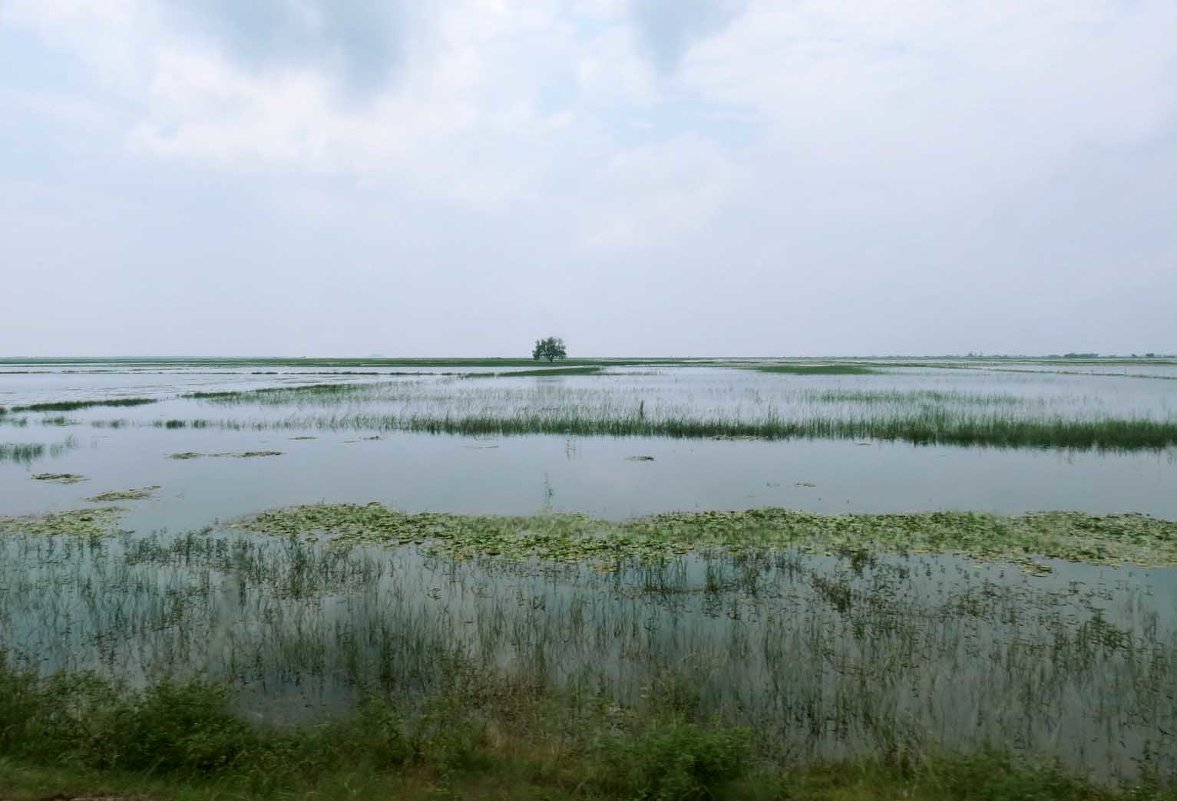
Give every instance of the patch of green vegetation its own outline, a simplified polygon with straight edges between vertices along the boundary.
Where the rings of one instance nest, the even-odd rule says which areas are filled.
[[[138,691],[91,676],[63,674],[43,678],[0,662],[0,785],[13,801],[104,796],[199,799],[403,799],[518,799],[525,801],[704,801],[791,799],[795,801],[857,801],[902,798],[918,801],[1174,801],[1177,789],[1155,780],[1121,788],[1101,788],[1067,775],[1058,768],[996,752],[910,757],[783,767],[756,761],[749,732],[691,718],[666,706],[642,714],[464,670],[445,690],[413,708],[394,698],[370,696],[348,717],[285,729],[252,726],[231,710],[231,687],[195,680],[163,680]]]
[[[161,488],[157,485],[145,487],[118,491],[112,491],[93,496],[85,499],[86,501],[94,503],[102,503],[122,501],[142,500],[148,498]]]
[[[578,367],[553,367],[528,370],[520,370],[505,372],[499,372],[467,373],[462,375],[463,378],[544,377],[586,375],[600,375],[603,368],[599,366],[580,366]]]
[[[1013,448],[1058,448],[1113,451],[1158,450],[1177,446],[1177,420],[1142,418],[1071,419],[1059,418],[1023,418],[956,411],[928,405],[915,411],[886,416],[783,418],[771,416],[756,421],[734,418],[652,418],[638,412],[608,417],[559,413],[479,414],[410,414],[400,415],[356,414],[269,421],[219,421],[204,419],[167,421],[168,428],[291,429],[364,429],[380,431],[398,430],[476,436],[545,434],[569,436],[661,437],[689,439],[867,439],[905,441],[921,445],[950,445]]]
[[[861,375],[878,374],[879,370],[856,364],[832,363],[815,365],[803,364],[783,364],[763,365],[752,368],[760,372],[799,375]]]
[[[257,451],[229,452],[201,453],[202,452],[180,452],[170,454],[168,458],[179,460],[188,460],[202,458],[253,458],[270,457],[283,455],[284,452],[268,450],[259,450]]]
[[[12,412],[37,412],[72,411],[95,407],[130,407],[156,403],[158,399],[146,398],[117,398],[115,399],[71,401],[61,401],[38,403],[12,407]]]
[[[41,473],[31,476],[34,480],[60,483],[65,484],[72,484],[82,482],[88,480],[83,476],[78,474],[66,473]]]
[[[1177,523],[1133,514],[1100,516],[1071,512],[1039,513],[1008,517],[962,512],[826,515],[774,508],[736,512],[674,513],[613,523],[576,515],[550,515],[530,517],[470,516],[436,513],[404,514],[375,503],[366,505],[328,504],[291,507],[264,512],[237,522],[234,526],[253,532],[290,536],[326,533],[340,542],[372,542],[396,546],[423,542],[433,551],[460,558],[495,556],[518,560],[535,558],[563,562],[597,561],[606,564],[629,559],[654,560],[695,550],[791,548],[820,553],[849,548],[896,552],[956,553],[984,559],[1023,559],[1033,556],[1109,564],[1128,563],[1158,566],[1177,566]]]
[[[36,516],[12,517],[0,517],[0,535],[24,534],[34,536],[70,536],[82,538],[91,538],[109,536],[117,532],[117,526],[126,510],[111,506],[92,509],[73,510]],[[4,650],[0,647],[0,657]]]
[[[0,443],[0,462],[10,461],[27,464],[45,455],[47,449],[45,445],[34,443],[18,443],[12,444]]]
[[[360,391],[369,390],[376,386],[388,385],[385,383],[344,383],[322,383],[297,386],[289,386],[269,387],[247,390],[205,391],[186,394],[182,398],[210,401],[245,403],[254,402],[263,403],[276,398],[283,402],[293,401],[302,398],[320,397],[333,398],[346,397]]]
[[[876,390],[832,389],[807,393],[806,398],[821,403],[835,403],[868,405],[885,404],[901,405],[906,404],[941,404],[955,406],[988,406],[1005,407],[1016,406],[1030,403],[1032,399],[1006,393],[971,393],[955,391],[927,390]]]

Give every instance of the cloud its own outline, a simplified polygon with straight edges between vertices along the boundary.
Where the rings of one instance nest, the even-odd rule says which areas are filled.
[[[413,33],[414,22],[409,4],[393,0],[211,0],[162,0],[162,8],[181,27],[204,35],[240,63],[255,70],[314,67],[341,81],[346,87],[366,94],[383,88],[404,56],[406,35]]]
[[[933,349],[1075,349],[1062,340],[1100,330],[1129,350],[1177,348],[1168,312],[1143,300],[1175,292],[1177,235],[1166,216],[1177,182],[1177,67],[1171,42],[1177,11],[1171,0],[955,3],[950,0],[700,2],[696,0],[464,0],[431,4],[312,0],[0,0],[0,42],[11,67],[0,74],[0,172],[10,183],[0,222],[12,258],[53,265],[60,287],[83,286],[122,315],[94,315],[91,326],[159,308],[162,329],[194,302],[243,314],[281,277],[285,296],[266,313],[323,313],[409,342],[435,320],[472,320],[445,350],[459,353],[506,317],[525,320],[538,308],[614,353],[648,340],[652,352],[788,350],[800,342],[809,353]],[[315,332],[293,319],[254,331],[243,349],[314,348]],[[5,306],[15,332],[33,344],[72,337]],[[105,341],[124,351],[134,343],[111,327]],[[228,301],[215,287],[245,287]]]
[[[674,72],[685,52],[697,41],[720,30],[739,14],[744,6],[744,0],[629,0],[629,7],[643,47],[658,71],[667,74]]]

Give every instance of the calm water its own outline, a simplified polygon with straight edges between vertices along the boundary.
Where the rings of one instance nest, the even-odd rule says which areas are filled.
[[[139,681],[169,672],[197,671],[235,681],[243,709],[256,718],[287,720],[334,713],[362,687],[424,693],[445,654],[459,652],[479,665],[609,689],[622,702],[640,704],[653,687],[688,686],[703,713],[772,733],[783,758],[876,754],[901,740],[916,747],[997,745],[1056,758],[1093,777],[1132,777],[1144,761],[1163,772],[1177,773],[1177,571],[1052,563],[1048,576],[954,557],[882,557],[863,565],[843,558],[781,553],[745,558],[703,553],[607,575],[588,569],[449,562],[419,549],[332,548],[233,533],[222,524],[239,516],[290,503],[377,501],[407,511],[525,514],[554,510],[618,519],[664,511],[782,506],[822,512],[931,510],[1139,512],[1177,520],[1177,453],[973,448],[839,440],[748,441],[548,436],[474,437],[391,432],[365,422],[386,415],[627,414],[639,405],[652,418],[892,415],[922,404],[1020,417],[1074,419],[1127,416],[1172,420],[1177,409],[1177,368],[1164,365],[1095,366],[961,362],[954,368],[894,367],[870,376],[792,376],[714,367],[613,368],[597,376],[462,378],[467,368],[344,369],[152,364],[0,365],[0,405],[149,396],[161,402],[137,407],[12,414],[0,419],[0,443],[60,445],[58,455],[0,462],[0,515],[19,515],[78,508],[101,492],[159,485],[147,500],[124,502],[128,533],[101,543],[17,536],[0,539],[0,646],[44,670],[94,668]],[[367,385],[337,396],[273,395],[241,402],[184,399],[183,393],[300,386],[329,382]],[[173,453],[229,454],[278,450],[276,457],[172,459]],[[71,485],[35,479],[42,472],[79,474],[86,480]],[[208,427],[156,427],[167,420],[205,421]]]
[[[869,441],[796,440],[775,442],[543,436],[471,437],[390,432],[368,422],[383,415],[505,415],[574,409],[588,416],[625,412],[640,405],[649,417],[883,416],[921,404],[936,403],[1017,417],[1177,416],[1177,381],[1109,376],[1014,373],[979,369],[890,368],[886,374],[863,376],[790,376],[711,367],[611,368],[607,375],[534,378],[461,378],[418,367],[382,371],[422,375],[355,375],[355,370],[159,366],[62,365],[22,367],[8,364],[0,375],[0,407],[54,401],[141,397],[162,399],[154,405],[15,415],[0,425],[0,442],[66,446],[60,456],[0,464],[0,515],[70,508],[96,493],[153,484],[163,487],[154,500],[136,504],[137,523],[179,530],[277,505],[313,501],[379,501],[407,510],[528,514],[549,508],[615,519],[663,511],[785,506],[823,512],[961,509],[1010,513],[1037,510],[1144,513],[1177,518],[1177,450],[1119,453],[1032,449],[1009,450]],[[325,383],[368,383],[371,391],[334,398],[270,398],[264,403],[229,403],[178,398],[184,393]],[[179,461],[166,458],[176,452],[220,453],[277,450],[282,456],[251,459],[220,458]],[[70,486],[31,480],[37,472],[78,473],[88,481]],[[173,419],[207,421],[209,429],[160,429],[151,423]],[[1146,366],[1115,369],[1177,375],[1177,368]]]

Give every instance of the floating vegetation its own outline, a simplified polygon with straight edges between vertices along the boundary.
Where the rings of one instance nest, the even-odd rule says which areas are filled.
[[[122,501],[142,500],[151,496],[161,488],[157,485],[147,487],[116,491],[112,491],[86,498],[86,501],[96,503],[104,503]]]
[[[159,399],[147,398],[115,398],[113,399],[45,402],[11,407],[13,412],[49,412],[72,411],[95,407],[131,407],[156,403]]]
[[[284,453],[280,451],[262,450],[256,451],[228,452],[205,453],[197,452],[180,452],[170,454],[168,458],[179,460],[188,460],[202,458],[256,458],[280,456]]]
[[[437,513],[404,514],[375,503],[366,505],[329,504],[292,507],[264,512],[234,524],[244,530],[286,536],[330,534],[338,541],[402,545],[427,542],[434,551],[458,557],[500,556],[512,559],[542,559],[563,562],[660,559],[677,554],[713,548],[734,550],[791,548],[824,553],[849,548],[889,553],[919,552],[960,554],[983,559],[1018,559],[1033,556],[1106,564],[1177,566],[1177,523],[1134,514],[1099,516],[1073,512],[1039,513],[1008,517],[959,512],[823,515],[784,509],[664,514],[615,524],[578,515],[549,515],[530,517],[467,516]]]
[[[67,484],[79,483],[88,480],[83,476],[78,474],[66,473],[41,473],[31,476],[34,480]]]
[[[125,510],[118,507],[102,507],[94,509],[74,510],[34,516],[12,517],[0,516],[0,535],[27,535],[37,537],[53,537],[62,536],[82,538],[104,537],[114,534]]]

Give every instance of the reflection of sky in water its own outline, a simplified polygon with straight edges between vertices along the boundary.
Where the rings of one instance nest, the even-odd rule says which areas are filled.
[[[647,416],[655,416],[880,415],[898,414],[932,401],[822,401],[869,391],[951,395],[966,413],[1025,416],[1145,414],[1172,419],[1177,381],[896,367],[891,373],[865,376],[791,376],[721,368],[610,368],[610,375],[549,378],[459,378],[451,376],[358,376],[323,368],[160,369],[140,365],[129,371],[0,375],[6,405],[53,400],[144,396],[170,398],[149,406],[87,409],[47,415],[76,425],[43,425],[35,413],[26,427],[0,423],[0,441],[74,445],[60,455],[25,464],[0,462],[0,514],[20,514],[75,507],[83,498],[105,491],[158,484],[163,487],[154,500],[137,503],[133,525],[178,530],[273,506],[314,501],[381,501],[401,509],[526,514],[548,507],[617,519],[667,510],[784,506],[823,512],[958,509],[1015,513],[1030,510],[1134,511],[1177,519],[1177,455],[1174,451],[1114,453],[915,446],[899,443],[805,440],[773,442],[534,436],[481,438],[380,432],[356,422],[356,415],[541,414],[628,415],[641,404]],[[275,404],[227,404],[175,398],[181,393],[330,382],[371,382],[373,389],[339,400]],[[215,453],[275,449],[284,455],[265,459],[170,460],[167,454],[185,451]],[[204,419],[242,426],[244,430],[153,428],[151,421]],[[70,487],[31,480],[32,472],[77,472],[90,480]],[[254,422],[304,420],[310,428],[253,429]],[[95,427],[93,421],[125,420],[123,428]],[[336,431],[317,427],[323,421],[342,421]],[[439,371],[479,372],[476,368],[441,367]],[[425,368],[396,368],[375,371],[411,372]],[[632,456],[653,456],[653,461],[628,461]]]
[[[842,558],[788,554],[743,558],[691,556],[650,568],[603,574],[587,569],[460,564],[426,558],[412,549],[333,550],[265,538],[201,536],[168,549],[170,539],[133,536],[97,548],[76,542],[11,538],[0,543],[0,580],[10,591],[0,598],[6,644],[39,660],[40,669],[97,667],[126,678],[177,670],[198,670],[241,682],[244,708],[260,718],[297,715],[349,698],[359,684],[413,696],[436,681],[442,654],[458,650],[476,665],[537,672],[556,681],[602,683],[626,703],[642,703],[643,693],[681,681],[698,691],[701,712],[772,733],[798,758],[876,752],[885,736],[899,732],[925,746],[973,747],[987,740],[1062,760],[1098,775],[1135,771],[1135,760],[1151,748],[1165,770],[1177,769],[1163,733],[1177,727],[1177,571],[1100,567],[1053,562],[1054,573],[1033,577],[1008,564],[925,556],[889,557],[856,566]]]
[[[1096,513],[1137,512],[1177,519],[1177,466],[1169,453],[1106,454],[1032,450],[1005,450],[801,440],[769,442],[533,436],[489,438],[393,433],[368,441],[364,432],[314,432],[315,440],[297,440],[298,431],[239,431],[132,428],[115,430],[76,429],[77,448],[30,465],[0,462],[0,514],[27,514],[78,507],[84,498],[106,491],[161,485],[153,499],[126,504],[134,511],[128,523],[141,530],[163,527],[180,531],[271,507],[312,502],[379,502],[408,511],[529,514],[550,508],[618,519],[671,510],[733,509],[778,506],[825,512],[949,509],[1013,513],[1037,510],[1078,510]],[[282,456],[246,459],[224,457],[181,460],[166,458],[173,452],[224,453],[252,450],[281,450]],[[31,480],[41,470],[86,475],[86,482],[67,485]],[[654,461],[630,461],[632,456],[652,456]]]
[[[1171,735],[1177,728],[1177,572],[1055,563],[1053,574],[1032,578],[1012,566],[945,557],[886,558],[857,572],[844,559],[780,555],[768,561],[688,557],[658,568],[605,576],[586,569],[529,569],[433,561],[411,549],[327,553],[272,539],[198,537],[186,551],[165,550],[184,533],[266,508],[319,501],[383,503],[407,511],[520,514],[556,509],[618,519],[664,511],[782,506],[822,512],[924,510],[1141,512],[1177,520],[1177,456],[1172,452],[1113,453],[944,447],[810,440],[775,442],[548,436],[470,437],[381,432],[355,424],[355,415],[573,413],[596,417],[629,414],[640,404],[648,417],[892,415],[937,402],[971,413],[1054,418],[1136,414],[1171,420],[1177,409],[1177,382],[1153,379],[914,368],[874,376],[792,376],[713,368],[612,368],[609,376],[462,379],[452,376],[358,376],[323,368],[170,369],[141,365],[117,373],[80,365],[77,373],[0,374],[0,404],[142,396],[166,399],[156,405],[52,413],[76,425],[0,424],[0,441],[73,445],[33,464],[0,463],[0,515],[76,508],[98,493],[159,484],[153,498],[125,503],[131,535],[96,546],[63,540],[0,539],[0,639],[47,669],[97,667],[134,679],[168,669],[201,670],[243,682],[242,703],[255,717],[291,717],[347,700],[358,683],[394,685],[409,694],[429,688],[443,654],[458,649],[478,664],[538,671],[564,682],[603,682],[629,703],[673,673],[698,689],[706,712],[777,733],[803,756],[877,752],[894,733],[960,748],[990,741],[1057,757],[1100,775],[1130,772],[1149,749],[1177,771]],[[181,393],[327,382],[372,382],[373,387],[339,402],[221,404],[176,398]],[[155,429],[152,420],[223,420],[242,429]],[[1059,370],[1177,374],[1170,366],[1067,366]],[[175,452],[222,453],[281,450],[277,457],[168,459]],[[82,474],[87,481],[68,486],[31,479],[39,471]],[[308,420],[307,430],[252,428],[254,422]],[[857,392],[906,392],[901,398],[866,403]],[[1045,370],[1047,366],[992,363],[988,367]],[[317,426],[327,416],[344,421],[333,430]],[[119,429],[92,422],[125,420]]]

